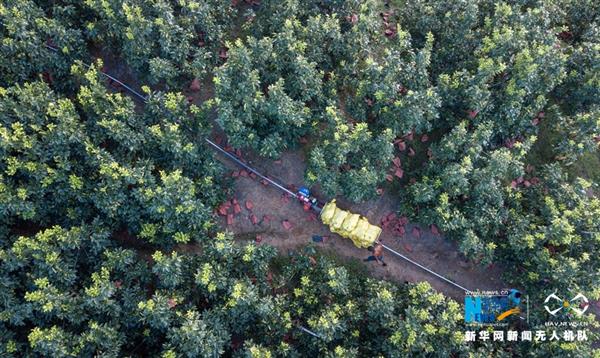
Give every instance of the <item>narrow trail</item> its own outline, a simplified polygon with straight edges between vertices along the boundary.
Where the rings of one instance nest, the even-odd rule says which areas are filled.
[[[332,233],[310,212],[305,212],[300,204],[293,198],[286,200],[281,191],[271,186],[266,186],[257,179],[240,175],[234,182],[234,196],[242,206],[242,212],[235,216],[232,224],[227,226],[225,218],[220,218],[219,222],[223,228],[234,233],[239,240],[254,239],[258,234],[262,239],[261,244],[273,245],[282,255],[310,244],[312,235],[326,235],[330,238],[324,243],[315,244],[344,258],[364,259],[369,255],[368,251],[354,246],[351,241]],[[427,267],[472,290],[481,289],[498,289],[506,287],[500,278],[501,270],[498,266],[484,268],[466,260],[459,252],[456,246],[443,238],[432,234],[430,230],[421,227],[421,235],[417,238],[410,233],[415,225],[408,223],[406,233],[403,237],[396,237],[388,230],[384,230],[380,238],[383,243]],[[388,265],[384,267],[372,262],[365,264],[369,272],[375,277],[401,283],[427,281],[437,290],[460,301],[464,300],[464,291],[452,286],[417,267],[387,252],[385,259]],[[279,161],[273,161],[247,154],[243,157],[250,164],[265,174],[273,176],[285,183],[298,186],[302,184],[305,167],[305,159],[301,150],[284,152]],[[360,204],[353,204],[341,198],[336,198],[341,207],[366,216],[373,224],[379,224],[382,217],[395,210],[396,199],[387,193],[380,197]],[[224,157],[218,156],[231,171],[240,171],[239,167]],[[260,220],[266,215],[272,220],[254,225],[249,218],[252,213]],[[288,220],[293,226],[287,231],[282,225],[283,220]],[[249,199],[254,205],[250,211],[244,205]],[[320,200],[328,199],[316,193]]]
[[[225,218],[219,219],[219,225],[235,234],[239,241],[261,235],[263,244],[273,245],[282,254],[301,248],[311,243],[311,237],[316,234],[330,237],[325,243],[317,244],[341,257],[352,259],[362,259],[369,255],[368,251],[354,246],[351,241],[332,233],[310,212],[305,212],[300,204],[293,198],[284,199],[280,191],[274,187],[261,184],[259,180],[242,176],[235,180],[234,196],[241,203],[242,212],[235,217],[232,225],[227,225]],[[415,225],[409,223],[406,227],[406,235],[397,238],[388,230],[384,230],[380,237],[382,243],[470,290],[485,289],[498,289],[507,287],[500,279],[502,271],[498,266],[483,268],[465,259],[459,252],[455,244],[433,234],[426,228],[421,228],[421,233],[418,238],[410,233]],[[464,300],[464,291],[387,252],[385,259],[388,265],[384,267],[372,262],[365,264],[368,270],[374,277],[401,283],[427,281],[437,290],[459,301]],[[303,183],[306,159],[301,149],[284,152],[278,162],[250,155],[244,158],[250,164],[264,174],[274,176],[282,183],[299,186]],[[371,223],[379,224],[381,219],[390,212],[395,212],[397,199],[386,193],[381,197],[359,204],[351,203],[340,197],[336,198],[340,207],[361,214],[369,219]],[[214,88],[211,83],[203,82],[201,91],[194,93],[188,90],[183,91],[193,102],[198,103],[214,97]],[[109,67],[118,70],[119,75],[132,79],[120,61],[105,60]],[[223,156],[217,154],[225,166],[233,171],[240,171],[239,167]],[[254,208],[250,211],[243,206],[247,199],[254,203]],[[252,213],[262,222],[254,226],[249,218]],[[289,221],[293,226],[288,230],[281,225],[284,220]],[[318,187],[314,191],[322,202],[328,198],[319,194]],[[213,121],[215,134],[222,134],[217,124]],[[265,214],[272,220],[268,223],[261,220]]]

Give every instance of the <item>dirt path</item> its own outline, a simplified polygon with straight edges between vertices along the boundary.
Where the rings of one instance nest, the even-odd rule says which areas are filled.
[[[292,198],[284,199],[281,191],[271,186],[265,186],[256,179],[242,176],[235,180],[234,196],[239,201],[242,208],[241,213],[235,216],[232,225],[227,225],[226,219],[222,217],[219,222],[223,228],[232,232],[240,239],[255,238],[258,234],[263,238],[262,243],[275,246],[282,255],[291,250],[296,250],[311,243],[312,235],[328,235],[329,239],[318,245],[342,257],[362,259],[370,255],[367,250],[357,248],[350,241],[330,232],[315,216],[304,211],[301,205]],[[456,245],[432,234],[430,230],[422,228],[420,237],[415,237],[411,232],[414,225],[409,223],[406,227],[406,234],[401,237],[394,236],[390,230],[384,230],[380,238],[383,243],[406,256],[468,289],[498,289],[507,287],[500,279],[501,270],[497,267],[482,268],[466,260],[458,251]],[[401,283],[407,281],[412,282],[427,281],[437,290],[460,301],[465,297],[463,291],[388,252],[385,257],[388,265],[384,267],[374,263],[366,263],[366,267],[374,277]],[[286,151],[278,162],[250,155],[246,159],[253,167],[285,184],[302,185],[306,162],[302,150]],[[382,218],[390,212],[395,212],[395,203],[397,199],[386,193],[382,197],[360,204],[354,204],[341,198],[336,198],[342,208],[364,215],[374,224],[379,224]],[[104,55],[105,66],[111,69],[111,73],[129,83],[137,83],[122,63]],[[196,104],[214,96],[214,87],[205,79],[199,92],[193,92],[186,89],[182,92]],[[223,163],[233,171],[241,170],[234,163],[222,157]],[[288,230],[281,225],[283,220],[288,220],[293,226]],[[249,218],[252,213],[261,222],[255,226]],[[250,211],[244,205],[249,199],[255,207]],[[322,201],[329,199],[318,195],[318,187],[315,192]],[[222,134],[215,122],[215,133]],[[262,219],[266,215],[271,219],[269,223]]]
[[[240,175],[235,181],[235,197],[239,202],[242,209],[241,213],[235,216],[232,224],[227,226],[225,217],[218,221],[224,228],[232,232],[240,239],[255,238],[257,234],[263,238],[262,243],[274,246],[283,254],[310,244],[312,235],[330,235],[329,240],[319,245],[343,257],[354,258],[364,258],[370,255],[368,251],[354,246],[351,241],[332,233],[309,212],[305,212],[300,204],[294,198],[284,199],[281,191],[273,187],[261,184],[259,180]],[[500,279],[501,270],[497,267],[482,268],[466,260],[458,251],[456,245],[432,234],[430,230],[422,229],[420,239],[411,234],[414,225],[408,223],[404,237],[395,237],[390,230],[385,230],[380,237],[383,243],[438,273],[469,289],[498,289],[506,287]],[[386,268],[371,262],[366,264],[368,269],[375,277],[398,282],[412,282],[427,281],[436,289],[460,301],[464,300],[464,292],[453,286],[388,252],[385,258],[388,264]],[[264,174],[268,174],[286,184],[300,185],[303,181],[303,175],[305,168],[305,159],[301,150],[284,152],[280,162],[251,156],[244,158],[254,167]],[[361,204],[352,204],[338,197],[340,206],[353,212],[362,214],[375,224],[379,224],[382,217],[395,210],[395,199],[389,194]],[[270,222],[262,222],[253,226],[250,217],[253,213],[260,222],[266,214],[271,218]],[[241,169],[229,161],[221,157],[227,167],[235,172]],[[287,231],[282,224],[282,220],[288,220],[293,226]],[[248,210],[245,206],[247,199],[253,203],[253,210]],[[322,201],[328,199],[321,196]]]
[[[254,239],[258,234],[263,238],[262,243],[275,246],[282,255],[310,244],[312,235],[328,235],[329,239],[318,245],[342,257],[362,259],[370,255],[367,250],[357,248],[350,241],[330,232],[313,214],[304,211],[301,205],[292,198],[284,199],[281,191],[273,187],[261,184],[259,180],[241,176],[235,181],[234,194],[242,208],[241,213],[235,216],[232,225],[227,225],[225,217],[220,217],[219,222],[223,228],[232,232],[241,240]],[[394,236],[390,230],[384,230],[380,238],[383,243],[406,256],[468,289],[498,289],[507,287],[500,279],[501,270],[497,267],[482,268],[467,260],[458,252],[456,245],[432,234],[430,230],[422,228],[420,238],[411,234],[414,225],[409,223],[406,227],[406,234],[401,237]],[[437,290],[460,301],[465,297],[463,291],[388,252],[385,259],[388,265],[384,267],[374,263],[366,263],[366,267],[374,277],[401,283],[407,281],[412,282],[427,281]],[[268,174],[282,183],[298,186],[302,184],[305,170],[305,159],[303,150],[286,151],[278,162],[250,155],[245,159],[254,167],[264,174]],[[360,204],[354,204],[341,198],[336,198],[342,208],[364,215],[374,224],[379,224],[382,218],[389,213],[396,211],[395,203],[397,199],[386,193],[382,197]],[[109,56],[102,56],[106,67],[110,68],[112,74],[135,86],[137,82],[122,63],[113,59]],[[202,82],[201,90],[196,92],[184,88],[183,93],[196,104],[214,96],[214,88],[208,79]],[[221,156],[224,165],[234,171],[241,170],[233,163]],[[288,220],[293,226],[288,230],[281,225],[283,220]],[[245,203],[249,199],[255,207],[251,210],[246,209]],[[255,225],[250,220],[251,213],[261,222]],[[215,122],[215,134],[223,135]],[[318,195],[318,187],[315,192],[322,201],[329,199]],[[268,223],[262,218],[266,215],[272,219]]]

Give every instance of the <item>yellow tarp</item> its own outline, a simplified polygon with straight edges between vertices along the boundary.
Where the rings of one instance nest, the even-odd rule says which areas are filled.
[[[373,245],[378,238],[381,232],[381,228],[370,224],[367,219],[357,214],[353,214],[337,207],[334,199],[326,204],[321,212],[321,221],[330,228],[331,231],[338,234],[343,237],[351,239],[356,247],[366,248]]]

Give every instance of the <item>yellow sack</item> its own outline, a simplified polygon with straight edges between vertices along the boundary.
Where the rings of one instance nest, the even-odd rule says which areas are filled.
[[[367,230],[366,234],[361,241],[362,241],[363,245],[368,245],[364,247],[367,247],[372,243],[376,241],[380,234],[382,230],[382,229],[378,227],[373,225],[369,225],[369,227]]]
[[[326,204],[323,208],[320,215],[321,215],[321,219],[323,223],[328,224],[330,223],[332,219],[336,209],[335,199]]]
[[[366,248],[373,245],[378,238],[382,230],[377,226],[370,224],[367,219],[357,214],[353,214],[347,211],[338,208],[334,199],[326,204],[321,211],[321,221],[326,225],[328,225],[331,231],[351,240],[356,247]]]
[[[355,229],[360,218],[360,215],[356,214],[348,214],[342,225],[343,231],[346,237],[348,237],[352,238],[352,233],[354,229]]]
[[[331,225],[329,225],[339,231],[341,231],[342,225],[348,214],[349,213],[345,211],[338,208],[337,208],[334,215],[333,219],[331,221]]]
[[[370,225],[367,219],[365,218],[360,218],[355,229],[354,229],[350,238],[354,241],[360,241],[367,231]]]

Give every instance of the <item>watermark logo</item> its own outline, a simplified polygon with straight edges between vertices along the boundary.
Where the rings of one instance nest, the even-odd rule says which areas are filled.
[[[546,342],[580,342],[588,340],[588,330],[590,323],[572,316],[568,316],[569,320],[564,321],[555,319],[547,321],[542,325],[538,324],[533,327],[529,327],[529,297],[521,294],[517,289],[467,292],[465,299],[465,321],[468,328],[464,333],[465,342],[487,341],[510,342],[524,341],[541,343]],[[589,309],[589,300],[584,294],[578,293],[570,299],[562,299],[556,292],[547,296],[544,301],[544,309],[553,317],[562,317],[561,312],[574,312],[577,317],[582,315]],[[524,320],[523,325],[511,325],[507,322],[509,317]],[[515,327],[520,327],[524,330],[516,330]]]
[[[544,306],[545,310],[553,316],[556,316],[557,313],[563,309],[569,309],[573,311],[579,315],[583,315],[589,307],[589,302],[586,296],[580,293],[575,296],[569,300],[565,300],[559,297],[555,293],[551,293],[553,294],[548,295],[544,301]]]
[[[505,320],[511,316],[519,316],[522,311],[520,306],[522,293],[515,289],[508,290],[470,292],[465,297],[465,323],[469,324],[484,325],[506,325]]]

